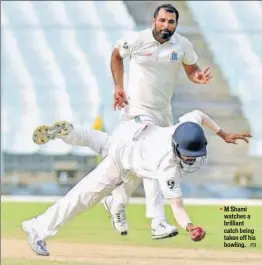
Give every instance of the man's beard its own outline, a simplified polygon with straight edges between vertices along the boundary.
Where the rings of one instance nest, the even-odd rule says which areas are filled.
[[[175,32],[172,32],[168,30],[162,30],[164,31],[160,31],[160,37],[165,40],[169,40],[173,34]]]
[[[175,30],[173,32],[167,29],[163,30],[160,30],[158,33],[154,27],[154,31],[153,29],[155,37],[159,37],[163,40],[169,40],[173,34],[174,34]]]

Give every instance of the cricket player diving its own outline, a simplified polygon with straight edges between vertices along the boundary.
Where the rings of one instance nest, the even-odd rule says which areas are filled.
[[[188,78],[192,82],[198,84],[207,84],[212,78],[209,68],[202,71],[197,64],[198,57],[190,41],[186,38],[176,32],[179,18],[179,12],[172,4],[164,4],[156,8],[153,15],[152,28],[126,34],[121,40],[117,41],[111,57],[111,70],[115,86],[114,93],[114,109],[123,109],[123,120],[129,120],[133,119],[141,123],[146,124],[153,123],[162,127],[170,126],[174,123],[172,115],[171,101],[176,85],[178,72],[182,66]],[[163,197],[157,180],[149,178],[144,178],[143,183],[146,201],[146,216],[151,219],[152,239],[160,239],[174,236],[177,228],[167,223],[164,208]],[[112,192],[112,196],[105,197],[104,203],[105,207],[109,211],[114,228],[123,235],[128,234],[128,226],[125,209],[128,202],[129,197],[142,181],[140,178],[135,178],[134,181],[121,185]],[[129,59],[129,68],[127,82],[125,88],[123,83],[124,71],[123,60]]]
[[[205,236],[205,230],[191,220],[183,205],[181,186],[183,172],[193,172],[199,169],[204,163],[207,153],[207,141],[203,128],[207,127],[226,142],[236,144],[236,140],[240,139],[248,143],[249,133],[228,133],[223,130],[206,114],[197,109],[180,117],[177,124],[166,127],[161,127],[152,123],[148,124],[138,123],[134,120],[129,120],[118,125],[112,136],[102,132],[87,127],[66,122],[57,122],[52,125],[41,126],[34,131],[33,138],[35,143],[42,144],[55,139],[61,139],[68,144],[72,144],[88,146],[105,157],[103,161],[91,172],[87,175],[63,197],[41,214],[36,217],[22,223],[22,227],[28,236],[29,243],[33,251],[40,255],[49,256],[45,239],[56,234],[60,226],[82,212],[91,208],[112,192],[121,182],[128,183],[131,178],[153,179],[157,181],[164,198],[169,200],[174,217],[179,225],[188,232],[191,239],[195,241],[201,241]]]

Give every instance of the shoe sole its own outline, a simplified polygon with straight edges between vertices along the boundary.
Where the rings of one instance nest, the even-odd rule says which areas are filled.
[[[154,240],[158,240],[163,239],[170,238],[174,237],[178,235],[178,231],[174,231],[174,232],[168,234],[156,236],[153,235],[152,238]]]
[[[110,212],[110,207],[107,203],[107,202],[106,198],[103,202],[104,206],[106,210],[109,214],[111,220],[111,224],[114,229],[118,232],[119,232],[116,228],[113,221],[112,220],[112,216]],[[121,236],[125,236],[129,233],[126,231],[122,231],[124,232],[120,232]]]
[[[57,122],[56,122],[51,125],[43,125],[39,126],[34,130],[33,134],[32,139],[35,144],[41,145],[46,143],[50,140],[54,139],[57,136],[64,136],[68,134],[69,133],[70,123],[66,121],[59,121]]]

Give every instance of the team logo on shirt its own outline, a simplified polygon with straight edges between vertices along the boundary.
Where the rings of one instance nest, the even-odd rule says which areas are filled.
[[[124,42],[123,47],[124,49],[128,49],[128,45],[127,42]]]
[[[170,58],[171,61],[175,61],[178,60],[178,56],[176,51],[173,51]]]
[[[170,190],[171,188],[171,190],[174,189],[175,185],[175,181],[173,180],[169,180],[168,179],[167,184]]]

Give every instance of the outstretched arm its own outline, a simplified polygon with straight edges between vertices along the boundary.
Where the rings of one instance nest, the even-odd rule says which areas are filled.
[[[197,226],[192,223],[184,207],[182,197],[178,197],[176,198],[170,199],[170,202],[173,214],[179,225],[183,228],[188,232],[190,236],[193,241],[201,241],[205,236],[205,232],[202,228]]]
[[[202,112],[200,112],[201,117],[203,125],[210,128],[211,129],[227,143],[230,143],[237,144],[236,140],[242,140],[246,142],[247,143],[249,142],[249,138],[252,137],[250,133],[246,132],[236,133],[229,133],[225,131],[221,128],[206,114]]]
[[[250,133],[246,132],[238,133],[229,133],[223,130],[210,116],[199,110],[195,110],[193,111],[188,113],[179,118],[180,123],[181,122],[185,122],[189,121],[197,123],[202,126],[204,127],[208,127],[210,129],[216,134],[222,138],[225,142],[230,143],[236,144],[236,140],[242,140],[248,143],[248,138],[252,137]]]
[[[189,232],[191,239],[195,241],[200,241],[205,237],[205,233],[203,229],[194,225],[190,219],[186,210],[184,207],[182,196],[182,192],[180,183],[182,177],[180,167],[176,164],[175,166],[172,161],[170,165],[171,158],[173,155],[167,156],[162,160],[160,167],[159,175],[160,173],[159,180],[160,188],[165,199],[169,200],[174,217],[179,225],[184,229]]]
[[[183,202],[182,197],[176,197],[178,198],[174,198],[170,199],[170,203],[173,213],[174,217],[179,225],[183,228],[186,229],[188,225],[192,223],[184,207],[184,206]]]

